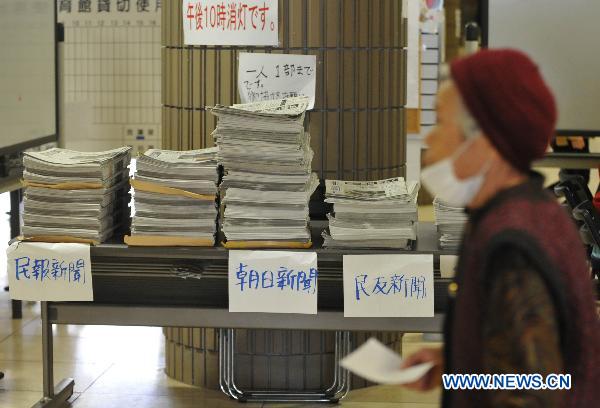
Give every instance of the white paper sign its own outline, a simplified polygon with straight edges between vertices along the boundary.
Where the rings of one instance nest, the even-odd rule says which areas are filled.
[[[184,36],[184,44],[191,45],[263,45],[278,46],[278,0],[230,0],[226,1],[218,0],[182,0],[182,12]]]
[[[413,382],[419,379],[429,371],[433,365],[432,363],[424,363],[403,369],[401,369],[402,361],[401,357],[374,338],[370,338],[367,342],[343,359],[340,363],[340,365],[357,375],[366,379],[372,382],[383,384],[405,384]]]
[[[12,299],[36,301],[93,301],[93,291],[90,254],[90,246],[86,244],[66,243],[42,243],[14,242],[7,250],[7,269],[9,278],[10,294]]]
[[[242,103],[249,103],[259,101],[281,99],[299,96],[306,96],[310,98],[308,110],[314,108],[316,87],[316,56],[310,55],[251,53],[240,53],[239,57],[238,80],[238,87]]]
[[[434,317],[434,309],[433,254],[412,254],[406,255],[394,254],[392,255],[343,255],[344,317]]]
[[[458,255],[440,255],[440,273],[442,278],[453,278],[455,275],[455,270],[457,265],[458,259]]]
[[[297,313],[304,314],[317,314],[317,282],[318,278],[317,263],[317,254],[313,252],[264,251],[229,251],[229,312]]]

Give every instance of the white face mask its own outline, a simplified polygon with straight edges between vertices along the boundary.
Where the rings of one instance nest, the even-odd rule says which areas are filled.
[[[485,164],[481,171],[475,175],[465,179],[458,179],[455,174],[454,169],[454,162],[471,144],[476,139],[471,139],[460,146],[451,156],[423,169],[421,173],[421,180],[423,184],[428,191],[436,196],[441,200],[452,206],[463,207],[470,203],[479,191],[483,183],[485,175],[489,168],[489,162]]]

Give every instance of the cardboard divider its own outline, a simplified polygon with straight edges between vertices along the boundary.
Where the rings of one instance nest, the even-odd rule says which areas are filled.
[[[277,241],[227,241],[220,244],[227,249],[310,249],[312,246],[312,242],[304,243],[297,242]]]
[[[214,201],[217,197],[214,195],[204,195],[195,193],[180,189],[164,186],[149,182],[132,179],[131,178],[130,183],[133,188],[137,190],[162,194],[171,195],[182,196],[186,197],[193,198],[205,201]]]
[[[141,235],[124,235],[124,241],[127,245],[132,246],[161,247],[183,246],[190,247],[212,247],[216,244],[214,240],[188,237],[174,236],[163,236]]]
[[[89,239],[70,236],[56,235],[49,236],[39,236],[27,237],[21,236],[17,237],[17,240],[25,242],[36,242],[59,243],[78,243],[94,245],[98,245],[100,241]]]

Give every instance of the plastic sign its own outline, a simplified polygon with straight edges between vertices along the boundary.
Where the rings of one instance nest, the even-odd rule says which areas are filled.
[[[7,269],[9,278],[10,294],[12,299],[35,301],[93,301],[93,291],[90,254],[90,246],[86,244],[66,243],[42,243],[14,242],[7,250]]]
[[[317,261],[317,254],[313,252],[265,251],[242,251],[229,251],[229,312],[295,313],[302,314],[317,314],[317,309],[318,278]]]
[[[278,46],[278,0],[207,0],[197,1],[182,0],[182,10],[184,41],[185,45],[261,45]]]
[[[238,87],[242,103],[247,103],[301,96],[306,96],[310,98],[308,109],[312,109],[315,103],[316,81],[316,56],[312,55],[252,53],[241,53],[239,57],[238,80]]]
[[[416,254],[404,255],[396,254],[394,255],[344,255],[343,262],[344,312],[344,317],[434,317],[434,309],[433,254]]]

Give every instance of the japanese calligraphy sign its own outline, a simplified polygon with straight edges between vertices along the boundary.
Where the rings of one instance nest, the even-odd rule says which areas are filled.
[[[89,245],[72,243],[40,243],[14,242],[7,250],[7,268],[9,279],[11,299],[38,301],[93,301],[93,293]]]
[[[317,314],[317,282],[318,278],[317,263],[317,254],[313,252],[264,251],[229,251],[229,312],[297,313],[302,314]]]
[[[344,255],[343,260],[344,312],[344,317],[433,317],[434,310],[433,254],[412,254],[406,255],[394,254],[392,255]]]
[[[242,103],[279,99],[298,96],[306,96],[310,98],[309,109],[314,108],[316,85],[316,56],[308,55],[280,54],[248,53],[239,53],[238,86]]]
[[[182,0],[182,12],[184,36],[184,44],[189,45],[265,45],[278,46],[278,0]]]

